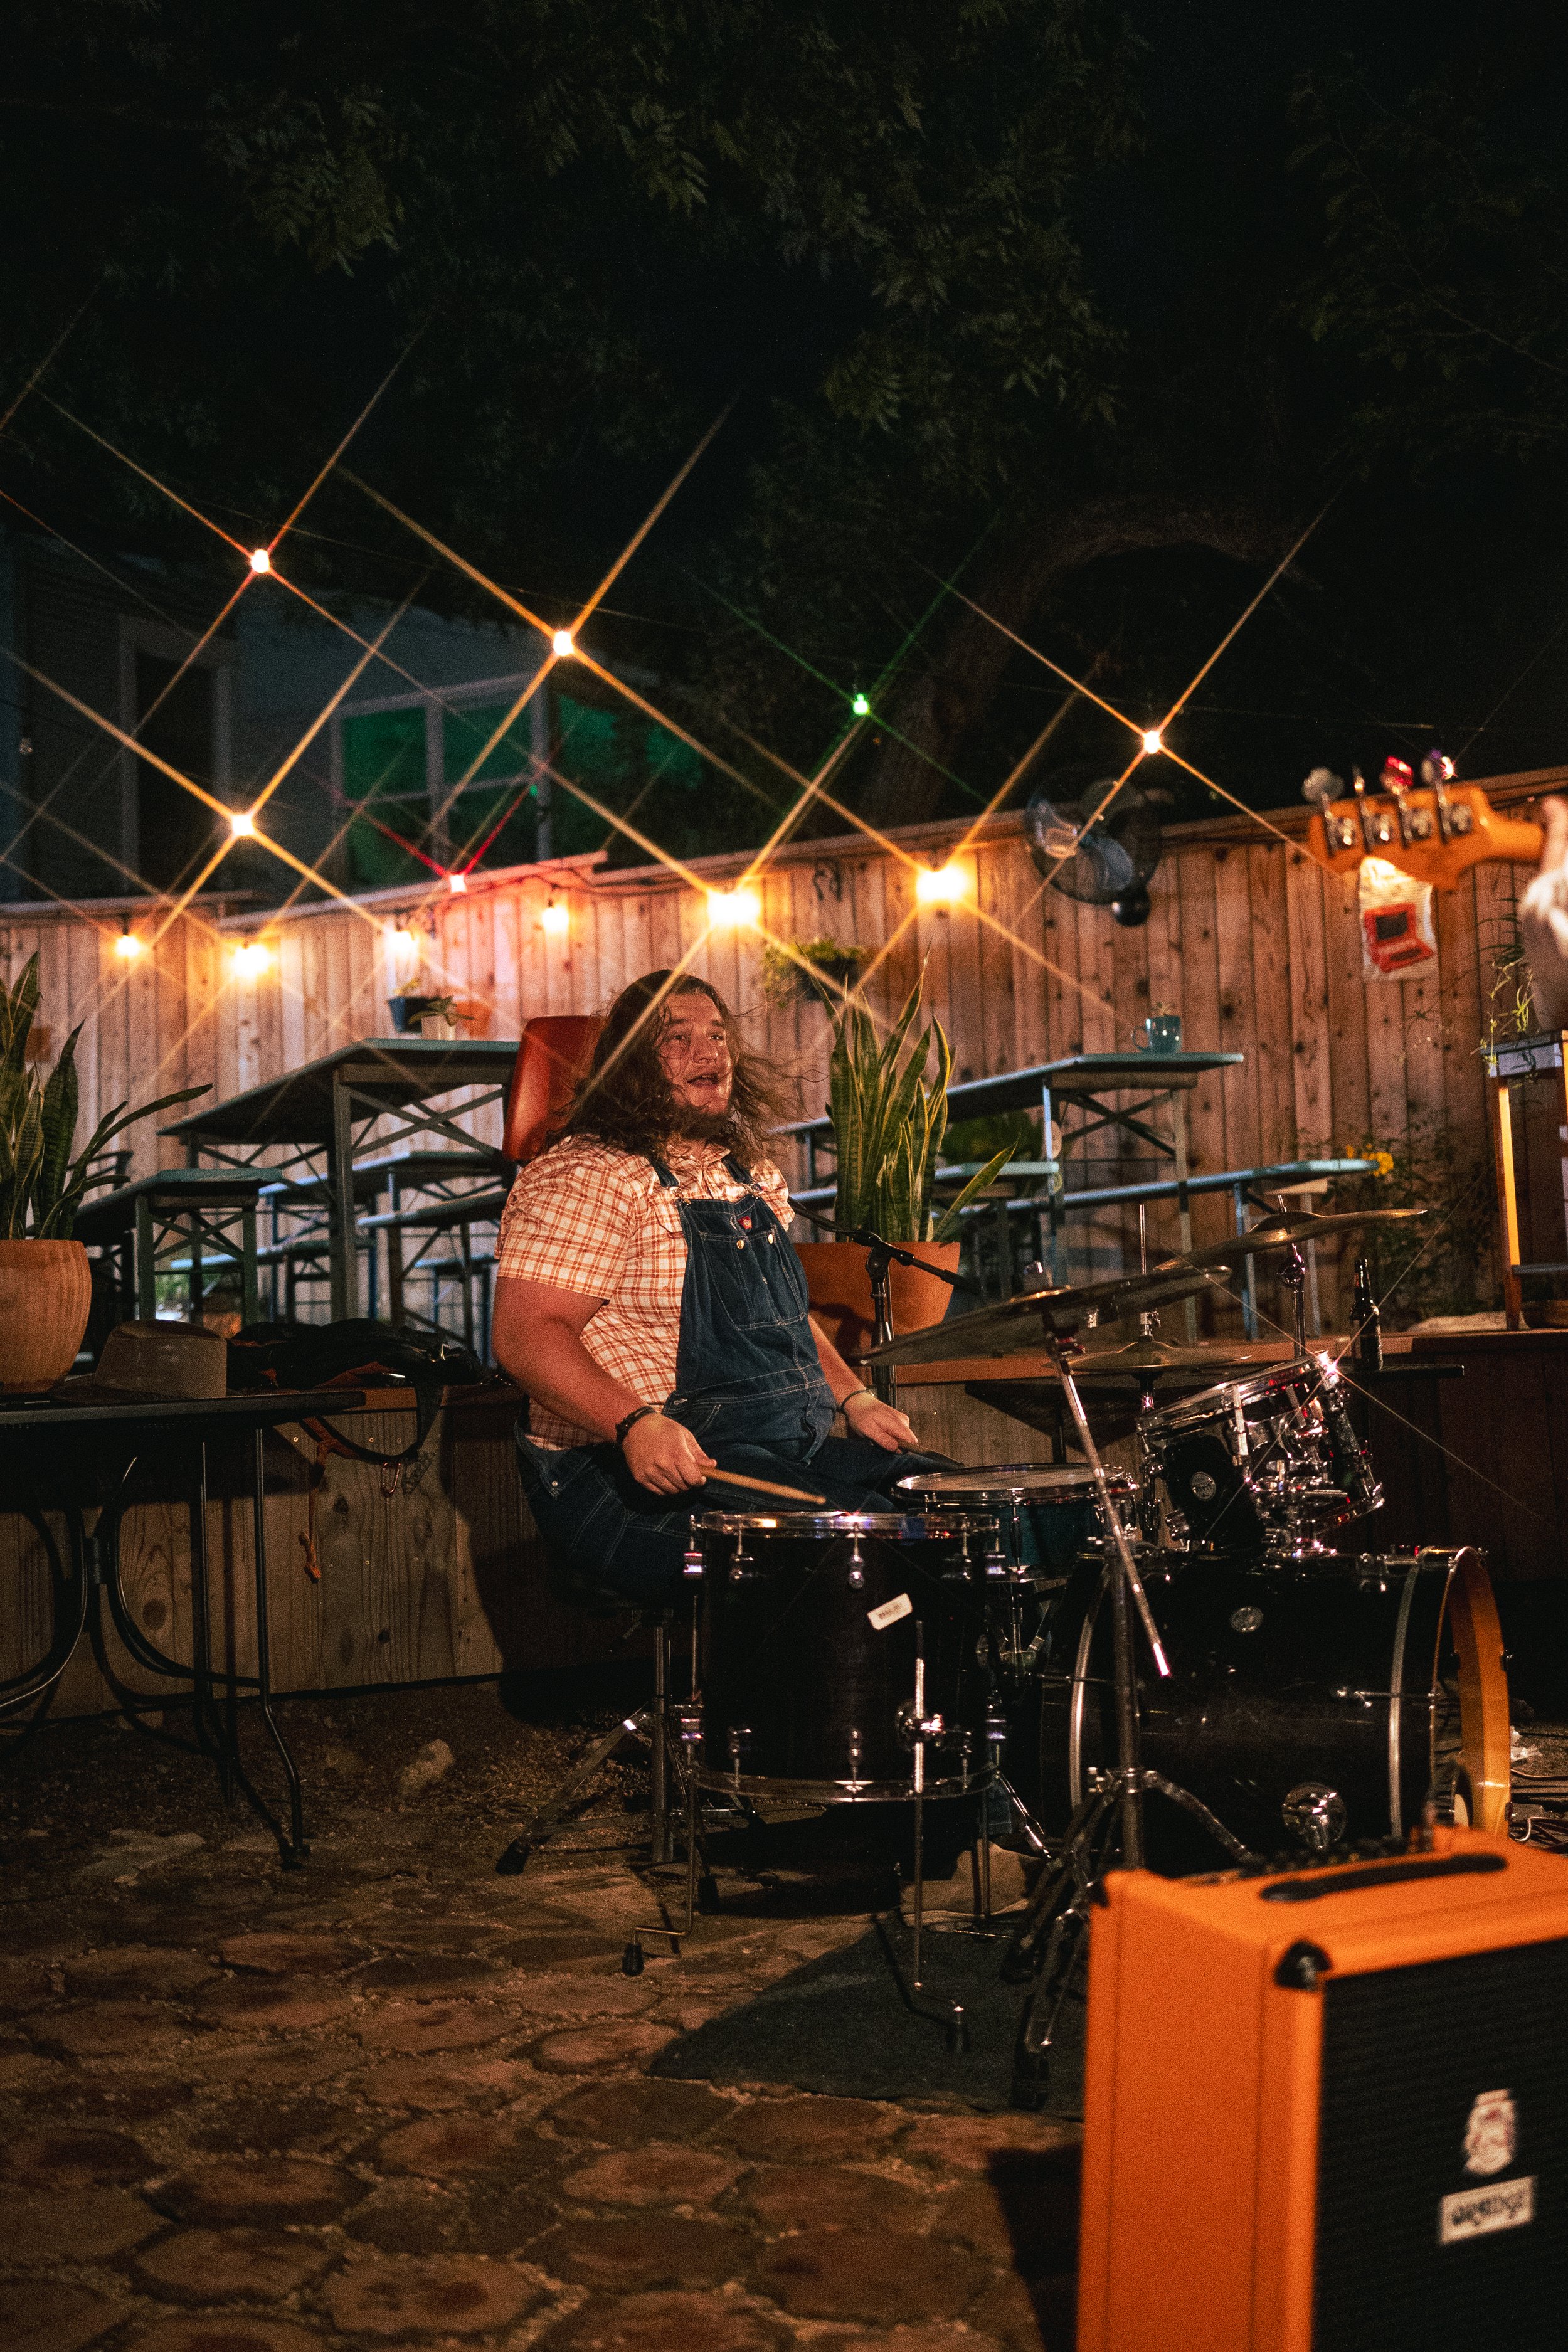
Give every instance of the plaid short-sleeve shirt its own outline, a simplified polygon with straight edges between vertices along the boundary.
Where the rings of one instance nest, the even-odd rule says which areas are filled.
[[[648,1160],[584,1136],[570,1136],[519,1171],[502,1213],[496,1255],[497,1276],[548,1285],[605,1301],[583,1329],[583,1343],[600,1367],[643,1402],[660,1404],[675,1389],[687,1247],[677,1204],[686,1199],[739,1200],[748,1191],[730,1175],[720,1144],[673,1145],[668,1160],[676,1191],[662,1186]],[[552,1448],[595,1443],[598,1433],[562,1420],[536,1402],[530,1412],[530,1433],[538,1443]],[[784,1223],[791,1217],[787,1188],[778,1168],[763,1161],[753,1171],[752,1187]]]

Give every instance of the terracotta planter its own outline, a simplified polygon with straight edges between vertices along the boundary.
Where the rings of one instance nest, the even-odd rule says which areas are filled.
[[[873,1311],[865,1246],[847,1243],[808,1243],[796,1245],[805,1270],[812,1309],[839,1353],[852,1360],[873,1343]],[[890,1268],[890,1314],[895,1332],[900,1335],[927,1328],[944,1318],[952,1288],[934,1275],[894,1262]],[[911,1249],[929,1263],[956,1272],[962,1248],[960,1243],[910,1244]]]
[[[86,1330],[91,1297],[89,1262],[84,1246],[75,1240],[0,1240],[0,1392],[38,1394],[50,1389],[70,1370]]]

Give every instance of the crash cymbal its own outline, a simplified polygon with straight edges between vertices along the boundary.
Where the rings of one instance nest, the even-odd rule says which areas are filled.
[[[1114,1277],[1093,1284],[1031,1292],[900,1337],[866,1353],[859,1360],[904,1364],[1011,1354],[1039,1346],[1047,1333],[1068,1333],[1082,1328],[1091,1316],[1107,1322],[1128,1318],[1222,1286],[1226,1265],[1205,1271],[1183,1265],[1165,1265],[1143,1274]]]
[[[1425,1209],[1383,1209],[1318,1215],[1304,1212],[1269,1217],[1252,1228],[1217,1243],[1162,1261],[1162,1266],[1216,1266],[1239,1255],[1249,1255],[1334,1236],[1353,1230],[1395,1225],[1418,1220],[1428,1213]]]

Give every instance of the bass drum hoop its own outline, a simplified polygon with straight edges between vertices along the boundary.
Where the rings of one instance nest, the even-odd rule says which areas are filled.
[[[914,1803],[916,1793],[910,1780],[864,1780],[799,1779],[731,1772],[712,1767],[698,1766],[691,1775],[697,1787],[710,1793],[738,1795],[747,1799],[825,1805],[879,1802]],[[960,1777],[927,1778],[920,1795],[925,1800],[981,1795],[991,1788],[995,1777],[993,1767],[984,1764]]]
[[[1388,1565],[1405,1569],[1396,1623],[1389,1694],[1389,1803],[1392,1835],[1405,1834],[1400,1701],[1406,1696],[1405,1669],[1411,1612],[1421,1576],[1445,1556],[1449,1563],[1436,1616],[1435,1641],[1426,1680],[1428,1703],[1427,1775],[1429,1787],[1437,1772],[1435,1745],[1438,1662],[1446,1626],[1458,1659],[1460,1742],[1455,1760],[1457,1792],[1468,1806],[1469,1825],[1497,1835],[1507,1831],[1510,1793],[1510,1724],[1500,1627],[1485,1558],[1476,1547],[1465,1546],[1449,1552],[1435,1548],[1388,1557]],[[1079,1630],[1071,1680],[1068,1713],[1068,1801],[1075,1813],[1084,1800],[1083,1734],[1087,1688],[1096,1679],[1089,1672],[1093,1637],[1107,1584],[1102,1577]]]

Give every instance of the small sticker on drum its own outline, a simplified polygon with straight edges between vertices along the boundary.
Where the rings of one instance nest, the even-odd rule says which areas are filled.
[[[868,1622],[874,1630],[882,1631],[907,1616],[912,1614],[912,1601],[908,1594],[904,1593],[868,1612]]]

